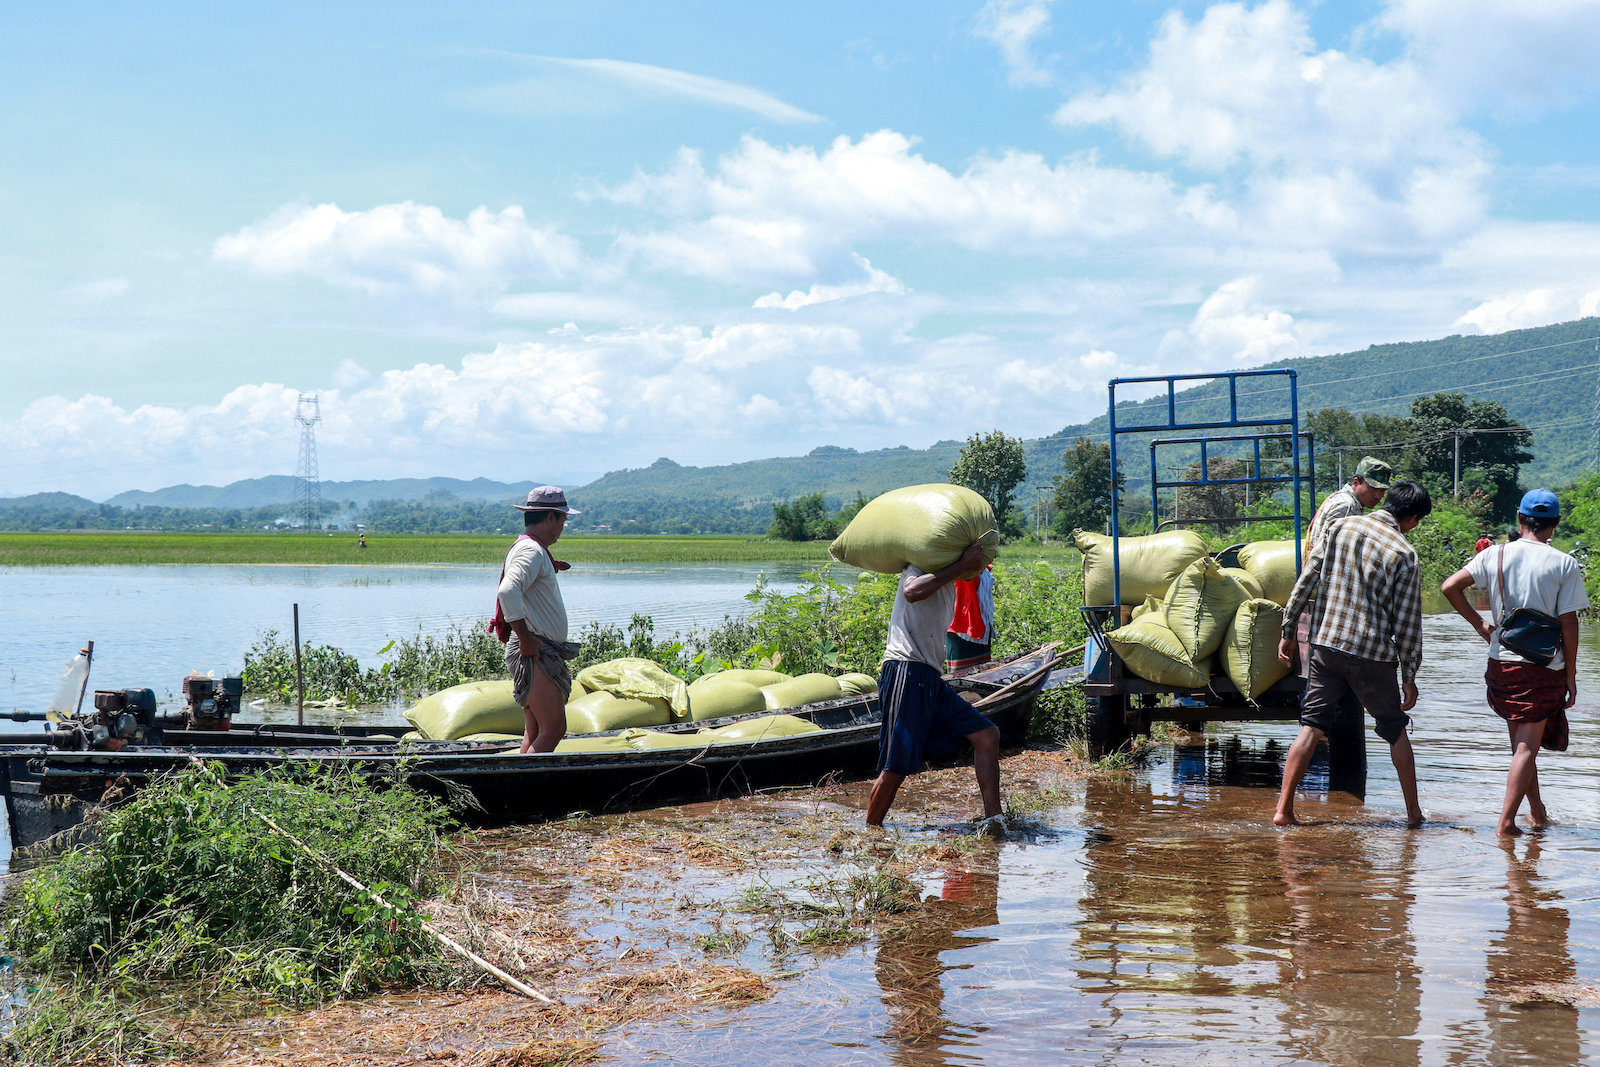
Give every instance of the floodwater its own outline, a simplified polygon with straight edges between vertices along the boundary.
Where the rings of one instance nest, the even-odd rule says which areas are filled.
[[[1369,733],[1367,799],[1326,791],[1326,765],[1315,767],[1298,812],[1307,826],[1280,832],[1269,825],[1282,753],[1295,729],[1290,723],[1212,726],[1206,745],[1171,749],[1131,779],[1089,779],[1022,832],[930,885],[929,917],[857,948],[819,957],[766,1003],[654,1025],[634,1024],[605,1045],[605,1063],[785,1064],[1298,1064],[1379,1065],[1596,1063],[1600,975],[1600,730],[1594,722],[1600,691],[1593,629],[1586,629],[1570,750],[1539,758],[1542,792],[1559,825],[1508,843],[1493,834],[1508,757],[1505,728],[1481,702],[1483,646],[1460,619],[1437,614],[1426,621],[1426,656],[1413,736],[1428,826],[1408,832],[1386,747]],[[911,814],[898,828],[912,838],[938,835]]]
[[[368,668],[380,662],[379,652],[389,640],[479,623],[491,616],[499,568],[476,566],[210,566],[0,567],[0,713],[14,708],[43,710],[65,666],[87,639],[96,641],[91,688],[148,687],[164,702],[176,700],[181,678],[192,670],[227,675],[241,670],[244,654],[264,631],[276,629],[286,640],[292,629],[292,605],[299,603],[302,640],[344,648]],[[778,591],[793,592],[805,565],[579,564],[560,578],[573,630],[592,620],[626,627],[634,612],[652,616],[659,636],[720,623],[725,615],[743,616],[751,606],[744,598],[763,573]]]

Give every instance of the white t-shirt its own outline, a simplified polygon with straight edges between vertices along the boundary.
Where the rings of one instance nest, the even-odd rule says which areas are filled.
[[[521,619],[537,636],[558,644],[568,640],[568,617],[556,578],[556,572],[548,552],[532,537],[518,537],[508,553],[505,564],[505,575],[499,586],[498,596],[506,622]]]
[[[1477,587],[1486,591],[1490,602],[1492,622],[1498,627],[1508,611],[1523,606],[1556,617],[1585,608],[1589,605],[1579,564],[1569,555],[1549,545],[1520,538],[1504,546],[1493,546],[1477,554],[1466,566]],[[1530,662],[1515,653],[1501,648],[1497,628],[1490,641],[1489,658],[1516,663]],[[1555,657],[1548,666],[1552,670],[1564,669],[1564,656],[1559,646]],[[1499,579],[1502,550],[1504,554],[1504,572],[1507,595],[1502,597]]]
[[[942,674],[945,661],[945,636],[954,613],[955,589],[948,583],[934,594],[913,604],[905,599],[904,590],[907,580],[927,573],[914,566],[907,566],[902,574],[892,607],[884,660],[903,660],[927,664]]]

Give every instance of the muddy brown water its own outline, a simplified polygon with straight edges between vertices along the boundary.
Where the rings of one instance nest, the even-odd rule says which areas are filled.
[[[1426,657],[1413,736],[1428,826],[1408,832],[1386,747],[1369,733],[1367,799],[1328,789],[1324,763],[1315,765],[1299,811],[1308,826],[1280,832],[1269,825],[1283,749],[1294,734],[1291,723],[1212,726],[1204,746],[1170,747],[1130,779],[1088,779],[1039,812],[1026,831],[974,855],[967,868],[929,881],[927,918],[843,950],[775,961],[753,943],[738,961],[762,973],[784,975],[772,1000],[629,1027],[606,1037],[600,1062],[622,1064],[1090,1064],[1574,1064],[1600,1061],[1592,1031],[1600,1018],[1600,823],[1597,634],[1586,627],[1570,750],[1539,758],[1542,791],[1558,825],[1509,843],[1493,834],[1508,756],[1505,728],[1482,702],[1483,645],[1459,618],[1437,614],[1426,621]],[[912,813],[897,824],[905,838],[936,838],[942,831]]]

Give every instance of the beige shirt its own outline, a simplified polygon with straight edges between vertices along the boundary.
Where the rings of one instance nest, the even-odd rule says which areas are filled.
[[[893,603],[884,660],[899,660],[923,663],[943,674],[945,659],[945,637],[954,613],[956,593],[953,585],[948,584],[932,595],[916,603],[908,602],[903,594],[907,580],[927,573],[914,566],[907,566],[902,574]]]
[[[505,560],[505,575],[499,586],[498,597],[506,622],[521,619],[535,635],[557,644],[568,641],[568,617],[556,577],[556,572],[548,551],[533,538],[524,536],[515,541]]]

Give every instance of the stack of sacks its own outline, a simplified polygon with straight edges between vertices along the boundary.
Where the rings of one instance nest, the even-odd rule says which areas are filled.
[[[1240,566],[1255,578],[1261,588],[1257,595],[1281,606],[1285,606],[1298,576],[1295,555],[1295,542],[1290,540],[1256,542],[1242,546],[1237,553]]]
[[[880,495],[864,506],[829,547],[832,558],[848,565],[875,572],[899,575],[909,563],[926,572],[938,571],[956,561],[972,543],[984,543],[983,563],[992,563],[998,551],[999,537],[993,510],[983,497],[969,488],[947,484],[928,484],[897,489]]]
[[[1120,538],[1120,597],[1123,605],[1138,605],[1148,596],[1163,597],[1177,576],[1194,561],[1208,554],[1208,545],[1201,535],[1189,530],[1175,530],[1146,536]],[[1113,603],[1114,572],[1112,538],[1079,530],[1073,533],[1075,545],[1083,556],[1084,602],[1085,606],[1107,606]]]
[[[1188,688],[1202,688],[1208,684],[1213,656],[1228,635],[1228,629],[1239,606],[1250,598],[1239,581],[1228,575],[1207,555],[1191,562],[1171,584],[1158,608],[1147,599],[1132,622],[1108,633],[1111,644],[1134,674],[1158,683]]]

